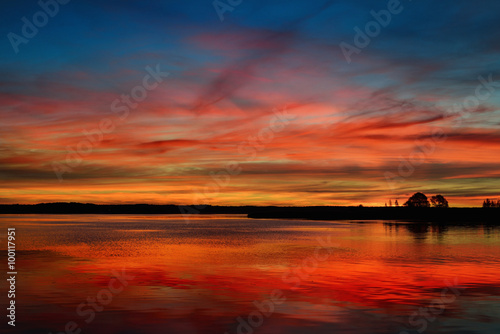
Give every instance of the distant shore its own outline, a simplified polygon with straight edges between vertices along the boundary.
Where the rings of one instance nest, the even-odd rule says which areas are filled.
[[[21,204],[0,204],[0,214],[183,214],[187,215],[198,214],[242,214],[247,215],[251,213],[277,209],[279,207],[245,206],[213,206],[209,205],[199,206],[158,205],[148,204],[101,204],[65,202],[59,203]]]
[[[252,218],[297,219],[326,220],[396,220],[412,222],[451,223],[481,223],[496,224],[500,225],[500,209],[496,208],[419,208],[397,207],[292,207],[288,208],[278,208],[259,211],[249,213],[248,217]]]
[[[0,214],[182,214],[180,206],[174,205],[131,204],[103,204],[81,203],[41,203],[32,205],[22,204],[0,205]],[[186,213],[190,214],[194,212],[202,214],[249,214],[259,207],[241,206],[242,207],[221,206],[212,206],[206,205],[201,209],[197,209],[193,206],[184,206],[181,208],[188,208]]]
[[[197,214],[244,214],[250,218],[263,219],[294,219],[317,220],[395,220],[413,222],[452,223],[484,223],[500,225],[500,208],[418,208],[396,207],[328,207],[323,206],[311,207],[241,206],[212,206],[208,205],[201,209],[185,205],[182,213],[189,215],[191,211]],[[122,205],[101,205],[86,203],[42,203],[31,205],[0,205],[0,214],[177,214],[181,214],[180,206],[175,205],[126,204]]]

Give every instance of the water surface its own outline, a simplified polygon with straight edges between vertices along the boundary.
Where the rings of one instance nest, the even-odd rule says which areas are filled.
[[[388,224],[381,221],[352,223],[348,221],[255,220],[233,215],[198,216],[187,221],[174,215],[15,215],[0,217],[4,246],[8,227],[15,227],[17,234],[17,333],[64,333],[66,325],[76,333],[184,333],[403,333],[500,333],[500,229],[485,226],[467,227],[438,227],[409,224]],[[125,274],[120,281],[113,278],[119,273]],[[0,260],[6,264],[7,258],[4,252]],[[8,289],[2,281],[2,292]]]

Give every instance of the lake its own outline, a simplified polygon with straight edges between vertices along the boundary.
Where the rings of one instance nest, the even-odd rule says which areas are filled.
[[[193,216],[188,221],[177,215],[3,215],[0,219],[3,250],[7,244],[7,228],[16,228],[16,333],[184,333],[316,333],[500,333],[500,227],[433,226],[377,221],[364,222],[251,219],[236,215]],[[2,267],[7,268],[7,252],[1,252]],[[2,294],[7,293],[6,281],[2,280]],[[2,298],[2,309],[7,306],[7,298]]]

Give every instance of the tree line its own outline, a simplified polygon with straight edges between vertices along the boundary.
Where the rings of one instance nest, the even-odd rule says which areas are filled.
[[[440,195],[436,195],[431,197],[430,202],[426,195],[420,192],[417,192],[410,197],[403,205],[405,207],[429,207],[448,208],[449,206],[448,200],[444,196]],[[483,208],[500,208],[500,200],[497,201],[493,200],[487,199],[483,201]],[[399,206],[397,199],[394,206]],[[392,200],[389,201],[389,206],[392,206]]]
[[[496,203],[494,200],[486,199],[487,200],[483,201],[483,208],[500,208],[500,201],[499,199]]]

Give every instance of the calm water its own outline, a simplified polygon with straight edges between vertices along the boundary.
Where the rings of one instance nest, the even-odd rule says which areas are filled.
[[[271,220],[254,220],[239,216],[200,216],[187,223],[181,217],[160,215],[143,216],[135,215],[27,215],[0,217],[2,243],[5,250],[7,227],[17,227],[17,306],[16,333],[78,332],[87,333],[316,333],[500,333],[500,229],[485,227],[451,227],[446,229],[411,225],[393,225],[376,222],[363,223]],[[6,268],[7,256],[2,251],[2,268]],[[2,279],[2,296],[8,290]],[[1,298],[2,308],[6,307],[6,298]]]

